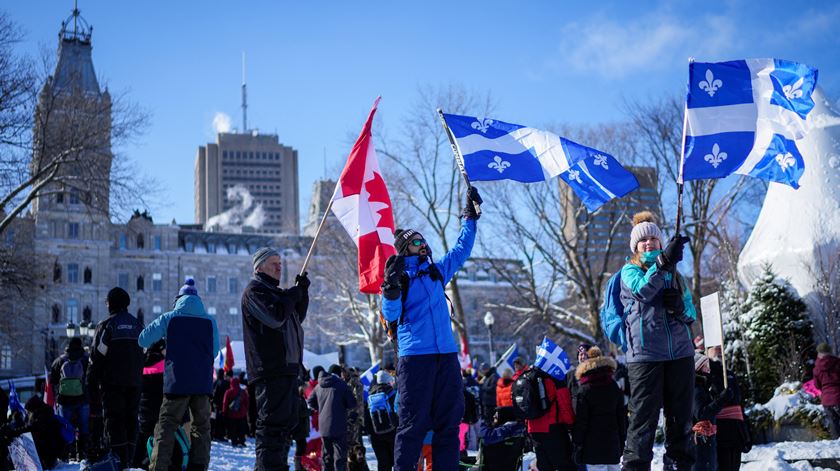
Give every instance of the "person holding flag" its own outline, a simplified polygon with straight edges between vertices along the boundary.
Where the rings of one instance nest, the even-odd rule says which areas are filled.
[[[626,312],[624,322],[628,348],[626,353],[629,381],[631,385],[630,416],[622,468],[628,470],[648,470],[653,456],[653,446],[660,409],[664,407],[665,425],[665,469],[690,470],[694,460],[690,443],[694,379],[694,346],[691,335],[690,326],[697,317],[688,285],[676,271],[676,264],[683,259],[683,246],[688,243],[688,237],[674,236],[663,250],[661,231],[650,212],[644,211],[634,215],[630,244],[633,254],[621,270],[621,300]]]
[[[459,445],[458,430],[464,407],[458,349],[450,324],[450,316],[444,288],[470,255],[476,237],[476,223],[480,213],[479,205],[483,202],[476,188],[469,186],[459,238],[453,248],[436,262],[432,259],[432,252],[422,234],[413,229],[395,231],[395,247],[397,254],[387,259],[384,275],[382,309],[385,319],[396,332],[398,355],[399,426],[396,437],[395,466],[396,471],[407,471],[416,469],[425,436],[430,429],[434,432],[432,444],[435,468],[442,470],[456,470],[459,462]]]
[[[570,432],[575,419],[570,391],[566,384],[566,377],[572,370],[572,366],[565,352],[549,338],[545,337],[543,341],[537,348],[537,354],[534,365],[544,382],[546,400],[549,405],[544,414],[526,421],[528,432],[534,441],[537,466],[538,470],[552,470],[573,471],[577,469],[573,460]]]

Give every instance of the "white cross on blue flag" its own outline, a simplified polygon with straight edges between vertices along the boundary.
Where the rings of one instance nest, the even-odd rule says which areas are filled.
[[[511,180],[528,183],[548,180],[559,175],[572,189],[590,211],[594,211],[611,199],[624,196],[639,186],[635,176],[620,165],[614,157],[602,151],[581,145],[547,131],[487,118],[444,114],[444,118],[453,136],[464,163],[466,174],[473,181]]]
[[[360,375],[360,381],[363,386],[365,402],[367,400],[368,392],[371,385],[377,372],[379,371],[381,362],[375,362],[370,368]]]
[[[537,355],[535,361],[534,366],[540,369],[558,380],[564,380],[568,372],[572,366],[564,350],[547,337],[546,336],[536,350]]]
[[[508,369],[513,372],[515,369],[513,363],[515,359],[519,356],[518,351],[518,347],[516,343],[514,343],[504,352],[500,359],[496,368],[499,373],[500,373],[506,369]]]
[[[806,65],[780,59],[750,59],[713,63],[692,62],[689,67],[689,84],[686,105],[687,123],[682,180],[723,178],[734,173],[746,175],[799,188],[798,182],[804,171],[804,160],[795,143],[807,133],[809,126],[805,118],[815,105],[811,96],[816,86],[818,70]]]

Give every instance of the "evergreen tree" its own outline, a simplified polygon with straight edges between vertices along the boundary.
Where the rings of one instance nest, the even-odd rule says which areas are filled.
[[[749,348],[750,340],[748,336],[748,327],[750,323],[750,312],[745,307],[747,293],[740,287],[740,283],[734,279],[727,279],[721,285],[721,309],[725,347],[725,354],[727,362],[727,369],[737,375],[740,380],[742,395],[747,402],[753,402],[752,391],[752,370],[751,359],[749,355]]]
[[[751,362],[755,398],[756,402],[765,402],[771,398],[775,387],[784,381],[803,381],[812,368],[814,351],[813,336],[813,325],[808,316],[806,306],[785,280],[778,280],[770,266],[766,265],[762,275],[754,282],[744,307],[746,312],[741,317],[748,322],[746,333],[748,341],[747,351]]]

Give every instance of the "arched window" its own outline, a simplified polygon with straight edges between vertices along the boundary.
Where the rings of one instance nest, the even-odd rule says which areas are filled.
[[[53,276],[54,282],[56,283],[60,283],[62,278],[62,271],[61,266],[57,261],[54,265]]]
[[[145,325],[144,318],[144,313],[142,309],[138,309],[137,314],[137,318],[140,323],[144,325]]]
[[[91,306],[85,306],[83,310],[83,321],[90,322],[91,322],[92,318],[92,311],[90,307]]]
[[[84,269],[83,280],[85,284],[90,284],[92,281],[92,271],[89,266]]]
[[[143,249],[144,247],[144,238],[143,234],[138,234],[136,238],[136,245],[138,249]]]
[[[137,291],[143,291],[144,289],[144,279],[142,275],[141,275],[137,277],[136,286]]]
[[[61,313],[61,309],[59,305],[57,304],[53,304],[51,310],[51,321],[54,325],[60,322]]]

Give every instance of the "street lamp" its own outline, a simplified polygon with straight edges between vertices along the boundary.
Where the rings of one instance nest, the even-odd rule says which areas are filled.
[[[488,311],[484,317],[484,323],[488,330],[489,344],[489,351],[491,365],[496,363],[495,353],[493,347],[493,341],[492,328],[494,324],[495,319],[492,313]]]
[[[90,336],[90,326],[88,322],[83,320],[80,324],[79,328],[80,332],[80,336],[84,338]]]
[[[69,321],[66,326],[66,336],[69,338],[67,339],[72,338],[76,336],[76,325],[71,321]]]

